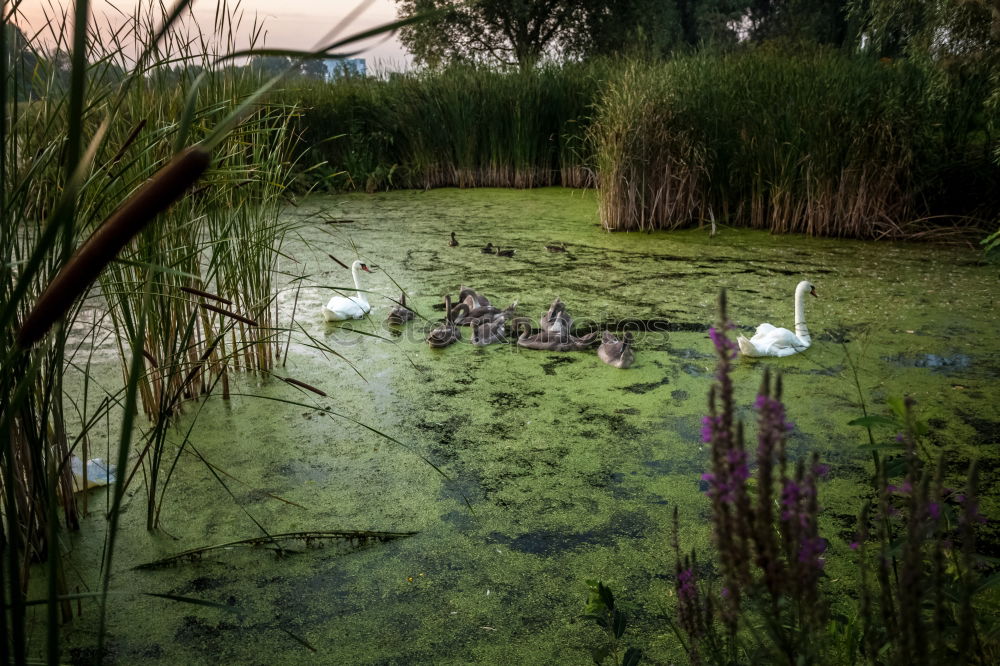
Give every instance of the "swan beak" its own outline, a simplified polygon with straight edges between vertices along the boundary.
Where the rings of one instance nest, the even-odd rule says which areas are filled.
[[[812,289],[811,287],[810,294],[813,296],[818,298],[816,291],[814,286]]]
[[[362,270],[370,273],[372,272],[366,264],[362,264],[360,267]]]

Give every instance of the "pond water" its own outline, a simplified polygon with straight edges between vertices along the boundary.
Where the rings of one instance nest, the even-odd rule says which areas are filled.
[[[980,266],[976,250],[919,244],[866,243],[731,230],[609,235],[599,227],[594,193],[556,188],[525,191],[479,189],[313,197],[286,212],[300,223],[280,268],[309,286],[281,293],[281,308],[300,325],[281,375],[307,382],[330,395],[325,399],[275,380],[243,378],[228,403],[214,397],[179,420],[176,443],[188,432],[197,452],[225,475],[188,453],[181,457],[163,509],[161,533],[146,533],[142,484],[133,484],[124,515],[109,615],[109,647],[120,663],[492,663],[586,663],[603,638],[596,626],[580,620],[588,577],[608,583],[632,622],[625,639],[660,664],[679,655],[665,618],[672,604],[671,513],[679,507],[683,547],[708,551],[708,504],[699,482],[709,455],[698,436],[715,362],[706,330],[715,321],[718,289],[728,289],[732,321],[745,333],[763,321],[792,326],[792,290],[800,279],[812,280],[820,297],[806,303],[814,347],[791,358],[738,362],[733,377],[745,420],[765,366],[783,372],[789,417],[797,424],[788,446],[796,458],[818,450],[832,472],[820,490],[831,588],[849,587],[855,576],[848,547],[870,468],[864,431],[846,424],[862,413],[848,354],[856,361],[862,397],[874,413],[888,413],[887,398],[912,394],[930,428],[929,445],[945,453],[947,476],[958,484],[971,457],[983,459],[984,513],[996,517],[996,462],[1000,440],[997,266]],[[506,345],[473,348],[466,328],[463,343],[429,350],[423,338],[442,313],[433,307],[463,284],[474,287],[502,306],[517,299],[520,312],[536,319],[557,295],[581,325],[620,328],[644,322],[656,329],[637,335],[635,366],[624,371],[608,367],[592,352],[539,352]],[[187,550],[261,535],[255,521],[272,534],[314,530],[416,532],[390,541],[289,543],[294,552],[279,558],[267,549],[231,548],[210,552],[198,561],[145,570],[132,567]],[[81,533],[67,536],[70,589],[94,589],[105,535],[103,490],[90,492],[91,516]],[[370,321],[324,323],[319,310],[335,286],[349,286],[351,277],[326,255],[348,262],[359,257],[378,269],[362,278],[374,307]],[[86,605],[65,633],[70,658],[84,658],[95,641],[96,607]],[[421,318],[395,333],[381,323],[398,293],[401,284]],[[226,605],[232,612],[144,596],[141,591],[191,597]],[[512,259],[482,254],[478,249],[487,242],[518,250]],[[546,252],[550,243],[567,243],[566,253]],[[895,432],[876,429],[876,437],[888,442]],[[324,406],[348,419],[314,410]],[[451,230],[461,244],[447,246]]]

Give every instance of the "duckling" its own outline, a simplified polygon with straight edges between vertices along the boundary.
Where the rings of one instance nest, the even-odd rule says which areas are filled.
[[[510,249],[502,250],[497,247],[496,253],[498,256],[509,257],[513,257],[517,251],[514,249]]]
[[[391,325],[401,325],[415,317],[415,313],[406,307],[406,297],[405,292],[402,292],[400,301],[398,306],[392,309],[386,319],[386,322]]]
[[[615,335],[606,330],[603,335],[603,339],[597,353],[600,359],[604,362],[614,367],[621,369],[627,369],[634,363],[634,354],[631,349],[632,339],[631,331],[626,333],[623,340],[619,340]]]
[[[481,249],[481,253],[486,254],[495,254],[496,250],[490,241],[486,246]]]
[[[492,344],[506,341],[505,332],[505,318],[499,316],[481,322],[473,326],[472,335],[472,344],[476,346],[486,346]]]
[[[453,309],[451,306],[451,300],[449,295],[445,295],[445,321],[440,324],[429,333],[426,340],[432,348],[443,348],[462,338],[459,330],[454,323],[455,311],[464,310],[467,315],[468,307],[465,303],[460,303]]]
[[[547,251],[555,253],[563,253],[567,251],[565,244],[558,244],[560,245],[553,244],[543,246]]]
[[[459,295],[459,301],[464,303],[469,306],[470,311],[478,307],[490,306],[490,302],[488,298],[480,294],[474,289],[462,286]]]
[[[456,320],[456,324],[462,326],[477,326],[492,320],[499,319],[505,322],[511,318],[515,313],[518,302],[515,301],[505,309],[500,309],[491,305],[477,307],[468,312],[468,315]]]
[[[453,230],[451,233],[451,238],[448,244],[451,247],[456,247],[460,244],[459,243],[456,238],[455,232]]]
[[[567,333],[565,336],[557,336],[543,331],[532,336],[531,331],[531,323],[527,318],[519,317],[512,321],[512,331],[516,333],[520,332],[517,338],[518,346],[536,350],[555,351],[582,351],[591,346],[597,339],[597,331],[578,337]]]

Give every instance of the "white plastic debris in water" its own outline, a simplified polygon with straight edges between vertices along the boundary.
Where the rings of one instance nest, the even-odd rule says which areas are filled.
[[[116,469],[115,465],[108,463],[99,458],[94,458],[87,461],[87,489],[105,486],[115,482]],[[83,471],[82,460],[75,456],[71,456],[71,468],[73,475],[75,493],[84,490],[83,483]]]

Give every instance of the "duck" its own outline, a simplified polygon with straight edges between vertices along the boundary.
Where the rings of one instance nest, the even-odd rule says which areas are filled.
[[[341,321],[351,319],[360,319],[370,312],[371,307],[367,300],[360,290],[360,282],[359,271],[371,272],[368,266],[360,260],[355,260],[352,265],[351,270],[356,291],[355,295],[350,297],[342,296],[333,296],[323,309],[323,314],[326,321]]]
[[[481,253],[486,254],[495,254],[496,250],[490,241],[487,245],[481,248]]]
[[[565,244],[551,244],[543,246],[547,251],[555,253],[562,253],[567,251]]]
[[[426,339],[429,345],[433,348],[443,348],[461,339],[461,333],[454,323],[454,319],[456,311],[463,310],[468,311],[468,306],[464,303],[460,303],[453,309],[451,305],[451,299],[449,295],[445,295],[445,320],[432,330],[431,330]]]
[[[518,333],[517,342],[518,346],[536,350],[555,351],[582,351],[591,346],[597,339],[597,331],[578,337],[568,333],[564,336],[549,334],[543,331],[532,335],[531,322],[526,318],[520,317],[515,319],[511,322],[512,332]]]
[[[517,251],[514,249],[510,249],[502,250],[497,248],[495,253],[499,256],[508,257],[513,257]]]
[[[768,356],[781,357],[789,356],[809,348],[811,344],[811,338],[805,320],[805,294],[809,294],[818,298],[814,285],[806,280],[802,280],[796,287],[794,297],[794,332],[784,328],[778,328],[768,323],[763,323],[758,326],[753,337],[749,339],[741,335],[736,339],[742,355],[750,357]]]
[[[451,235],[450,242],[449,240],[448,245],[451,247],[456,247],[460,244],[459,243],[456,238],[455,232],[453,230],[450,235]]]
[[[572,318],[565,310],[565,306],[558,296],[552,303],[547,311],[541,314],[540,325],[542,331],[549,335],[560,336],[569,335],[572,325]]]
[[[406,307],[406,296],[405,292],[401,292],[401,296],[398,306],[392,309],[386,319],[386,323],[393,325],[401,325],[415,317],[415,313]]]
[[[634,354],[631,348],[632,340],[632,334],[629,332],[626,333],[623,340],[619,340],[616,336],[609,331],[604,331],[602,342],[598,349],[597,354],[602,361],[607,364],[620,369],[627,369],[634,363]]]

